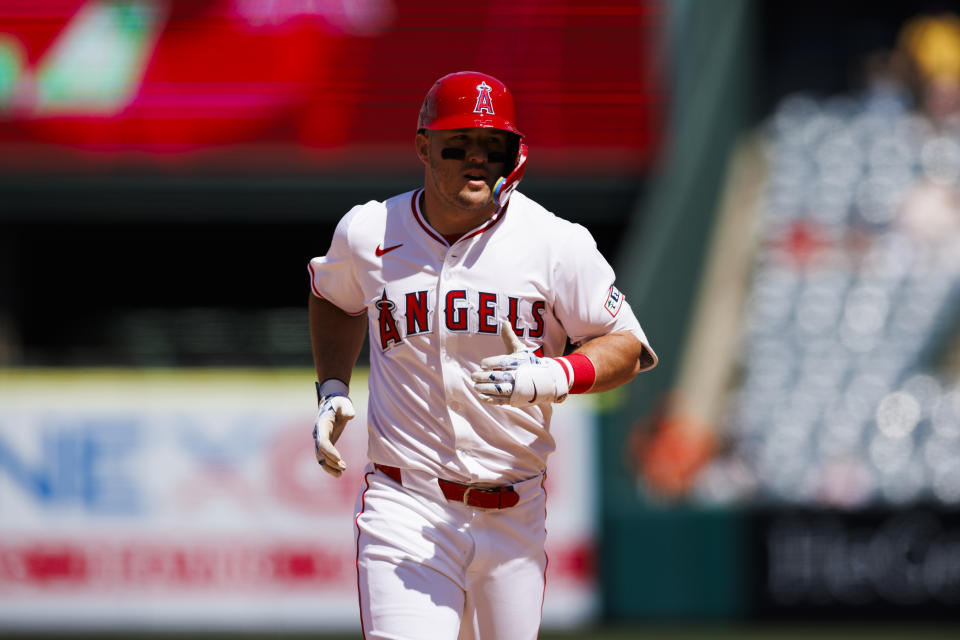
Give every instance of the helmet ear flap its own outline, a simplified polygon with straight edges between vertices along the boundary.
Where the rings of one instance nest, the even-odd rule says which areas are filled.
[[[514,168],[507,176],[499,178],[495,184],[493,191],[493,199],[498,205],[502,207],[506,205],[512,193],[516,188],[523,176],[526,168],[527,154],[527,145],[517,136],[517,142],[518,146]]]
[[[522,138],[518,135],[511,132],[507,134],[505,171],[508,174],[516,167]]]

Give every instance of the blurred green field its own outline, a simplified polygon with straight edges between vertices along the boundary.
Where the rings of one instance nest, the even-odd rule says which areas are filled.
[[[731,626],[693,627],[665,627],[605,629],[587,632],[542,634],[539,640],[755,640],[804,640],[808,639],[829,640],[869,639],[874,640],[915,640],[960,638],[960,626],[943,627],[871,626],[862,625],[820,626],[798,625],[789,629],[786,625],[766,626]]]
[[[927,624],[921,625],[895,624],[873,625],[851,623],[822,625],[741,625],[620,627],[566,632],[548,631],[541,634],[539,640],[810,640],[932,640],[960,638],[960,625]],[[0,636],[7,640],[21,639],[26,640],[91,640],[95,639],[116,640],[304,640],[361,640],[361,634],[250,633],[244,632],[228,633],[128,633],[104,631],[99,633],[3,633],[0,627]]]
[[[606,629],[587,632],[542,634],[539,640],[755,640],[804,640],[808,639],[829,640],[869,639],[874,640],[914,640],[953,639],[960,638],[960,626],[915,628],[911,627],[823,626],[799,626],[793,629],[778,625],[766,627],[750,626],[659,628],[638,628]]]

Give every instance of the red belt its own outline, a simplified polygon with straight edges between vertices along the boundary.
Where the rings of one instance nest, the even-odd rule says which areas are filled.
[[[519,495],[511,485],[490,488],[480,487],[458,483],[438,478],[437,482],[444,496],[450,501],[459,502],[469,506],[487,509],[500,509],[512,507],[519,502]],[[398,483],[402,485],[402,473],[400,468],[379,464],[373,464],[376,468]]]

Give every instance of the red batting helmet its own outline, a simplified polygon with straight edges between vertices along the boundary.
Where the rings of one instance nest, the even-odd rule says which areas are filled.
[[[475,128],[490,128],[507,131],[512,134],[508,149],[511,159],[507,163],[509,174],[499,178],[494,187],[492,197],[501,206],[505,206],[524,174],[528,152],[527,145],[522,141],[523,135],[516,127],[514,101],[511,92],[501,81],[489,75],[472,71],[461,71],[440,77],[427,93],[420,111],[417,129],[437,130]]]
[[[420,111],[417,129],[442,130],[480,127],[504,130],[522,137],[522,133],[516,128],[513,96],[507,87],[499,80],[489,75],[472,71],[461,71],[444,76],[435,82],[427,94]]]

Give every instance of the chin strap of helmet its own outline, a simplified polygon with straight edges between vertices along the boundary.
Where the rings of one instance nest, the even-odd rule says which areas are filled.
[[[517,155],[517,160],[514,168],[508,176],[499,178],[495,184],[492,195],[492,199],[501,207],[505,206],[513,192],[516,188],[523,176],[525,171],[528,151],[526,144],[521,141]]]

